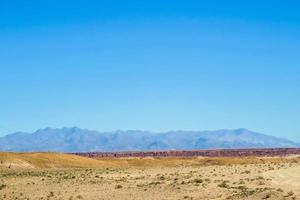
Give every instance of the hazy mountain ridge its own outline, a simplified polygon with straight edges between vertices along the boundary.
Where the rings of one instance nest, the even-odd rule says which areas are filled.
[[[48,151],[71,152],[107,151],[121,151],[144,150],[168,150],[172,149],[181,150],[199,149],[242,148],[257,148],[280,147],[300,147],[300,144],[287,140],[250,131],[246,129],[227,130],[207,131],[171,131],[163,133],[153,133],[145,131],[134,130],[126,131],[103,132],[93,131],[75,127],[71,128],[66,128],[56,129],[50,128],[40,129],[33,133],[28,133],[18,132],[0,138],[0,151],[19,151],[23,152],[32,151]]]

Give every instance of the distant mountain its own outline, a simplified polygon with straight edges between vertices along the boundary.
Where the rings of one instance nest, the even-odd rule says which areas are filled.
[[[75,127],[71,128],[51,129],[53,128],[40,129],[33,133],[26,133],[20,132],[8,135],[0,138],[0,151],[18,151],[22,152],[37,151],[79,152],[104,151],[125,151],[148,150],[180,150],[203,149],[217,149],[224,148],[228,149],[237,148],[258,148],[281,147],[300,147],[300,144],[287,140],[250,131],[246,129],[207,131],[173,131],[162,133],[154,133],[136,130],[126,131],[104,132],[93,131]]]

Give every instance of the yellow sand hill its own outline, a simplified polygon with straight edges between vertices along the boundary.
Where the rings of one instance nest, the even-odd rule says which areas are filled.
[[[46,168],[93,168],[97,167],[110,166],[111,164],[106,162],[105,165],[103,161],[88,158],[74,155],[59,153],[8,153],[4,152],[0,154],[0,168],[7,168],[18,169],[25,168],[23,169]]]
[[[113,167],[119,168],[146,167],[168,167],[191,166],[227,165],[238,164],[236,165],[248,164],[280,163],[283,162],[290,161],[299,162],[299,157],[264,157],[256,158],[258,157],[231,158],[219,157],[211,158],[199,157],[177,158],[173,157],[161,158],[144,157],[146,158],[120,158],[94,159],[70,154],[58,153],[16,153],[0,152],[0,168],[23,169],[31,169],[54,168],[90,168]]]

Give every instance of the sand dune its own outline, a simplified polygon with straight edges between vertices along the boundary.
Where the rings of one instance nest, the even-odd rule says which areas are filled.
[[[111,166],[114,164],[110,163],[101,161],[74,155],[58,153],[0,153],[0,168],[12,168],[23,169],[56,168],[85,168],[89,167],[90,168],[107,166]]]

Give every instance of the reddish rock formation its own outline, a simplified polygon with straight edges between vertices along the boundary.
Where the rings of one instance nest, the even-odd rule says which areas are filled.
[[[115,152],[96,152],[76,153],[73,154],[77,155],[94,158],[110,158],[133,157],[194,157],[198,156],[209,157],[238,157],[261,156],[284,156],[296,154],[300,154],[300,148],[270,148],[268,149],[231,149],[209,150],[181,150],[159,151],[137,151]]]

